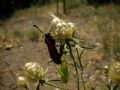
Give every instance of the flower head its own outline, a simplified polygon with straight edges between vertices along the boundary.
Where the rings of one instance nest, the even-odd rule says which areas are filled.
[[[76,29],[75,24],[70,22],[68,22],[68,23],[64,21],[53,15],[53,19],[51,23],[51,34],[54,38],[62,40],[69,39],[71,39],[72,38],[74,33]]]
[[[29,62],[31,63],[26,63],[25,66],[25,74],[28,80],[34,82],[39,81],[37,80],[42,80],[46,74],[47,72],[47,70],[43,71],[45,70],[41,67],[41,65],[35,62]]]

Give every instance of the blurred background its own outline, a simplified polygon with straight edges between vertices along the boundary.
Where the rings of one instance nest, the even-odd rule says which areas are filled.
[[[41,28],[45,33],[49,32],[50,28],[50,23],[52,19],[53,18],[49,15],[52,13],[59,17],[60,18],[66,21],[69,21],[75,23],[78,28],[78,31],[77,31],[80,36],[81,40],[81,45],[83,46],[87,46],[94,47],[94,50],[86,50],[82,58],[83,62],[83,63],[88,66],[85,68],[84,76],[86,84],[88,88],[87,90],[94,90],[91,88],[96,86],[96,84],[103,87],[103,83],[106,81],[107,75],[102,72],[100,68],[103,66],[108,65],[115,61],[119,61],[120,59],[120,0],[0,0],[0,90],[23,90],[22,88],[18,87],[17,88],[16,81],[17,75],[22,71],[24,64],[31,61],[35,61],[40,63],[43,67],[49,68],[49,73],[48,77],[52,77],[54,78],[56,77],[55,68],[54,64],[47,65],[50,58],[49,53],[46,46],[44,42],[44,38],[42,38],[42,34],[33,27],[34,23],[35,24]],[[71,79],[67,86],[68,90],[75,90],[75,84],[73,84],[74,79],[72,76]],[[55,90],[51,87],[47,86],[42,89],[43,90]],[[75,77],[73,68],[71,65],[71,74],[72,72]],[[101,90],[100,88],[96,88],[96,90]],[[106,89],[101,89],[104,90],[108,90]]]

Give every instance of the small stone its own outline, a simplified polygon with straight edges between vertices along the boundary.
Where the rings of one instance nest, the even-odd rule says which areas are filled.
[[[7,50],[11,50],[12,47],[13,49],[13,45],[11,44],[9,44],[5,46],[4,49]]]

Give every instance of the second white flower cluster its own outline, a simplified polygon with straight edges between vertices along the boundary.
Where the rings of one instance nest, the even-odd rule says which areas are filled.
[[[25,86],[29,84],[30,83],[35,83],[40,80],[44,80],[45,78],[45,76],[47,72],[47,70],[44,70],[41,66],[41,65],[35,62],[28,62],[30,63],[26,63],[24,67],[24,75],[23,76],[19,76],[17,82],[17,84],[21,86]]]

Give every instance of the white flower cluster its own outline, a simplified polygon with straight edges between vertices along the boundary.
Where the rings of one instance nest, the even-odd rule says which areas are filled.
[[[28,62],[30,63],[26,63],[24,67],[24,72],[25,70],[24,75],[25,76],[19,76],[17,80],[17,85],[22,86],[26,88],[28,87],[30,83],[35,83],[40,80],[44,80],[45,78],[45,76],[47,72],[47,70],[44,70],[41,66],[41,65],[35,62]]]
[[[68,23],[64,21],[53,15],[52,14],[53,19],[51,23],[51,34],[54,38],[62,40],[68,39],[72,38],[74,33],[76,29],[75,24],[73,23],[68,22]]]
[[[31,63],[26,63],[25,66],[25,72],[26,78],[30,81],[35,82],[39,80],[42,80],[46,74],[47,72],[47,70],[43,70],[43,69],[40,64],[39,64],[35,62],[29,62]]]

